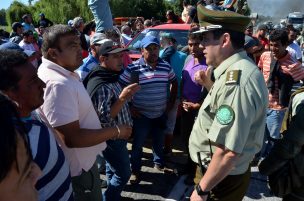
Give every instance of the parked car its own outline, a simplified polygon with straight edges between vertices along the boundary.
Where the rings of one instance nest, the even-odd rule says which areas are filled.
[[[152,27],[150,27],[144,30],[133,38],[131,42],[126,46],[129,50],[129,54],[132,60],[136,60],[140,58],[141,56],[140,47],[140,43],[143,38],[147,35],[152,35],[160,39],[160,35],[163,33],[168,33],[172,34],[175,38],[177,42],[177,47],[179,51],[182,48],[187,45],[188,39],[188,33],[190,29],[190,24],[161,24],[163,25],[159,25]]]

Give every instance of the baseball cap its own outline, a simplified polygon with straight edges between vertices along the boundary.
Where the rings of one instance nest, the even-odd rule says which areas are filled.
[[[17,50],[23,52],[28,56],[32,56],[35,52],[36,51],[26,50],[25,50],[18,45],[12,42],[7,42],[1,45],[0,46],[0,50],[10,49],[11,50]]]
[[[84,23],[83,18],[79,17],[75,17],[73,20],[73,25],[72,23],[73,27],[79,27],[81,23]]]
[[[39,16],[45,16],[44,13],[40,13]]]
[[[126,51],[127,51],[129,50],[125,48],[121,48],[121,46],[120,46],[112,40],[110,39],[104,39],[98,42],[99,45],[100,43],[99,54],[101,55],[112,54],[121,52]]]
[[[141,44],[141,48],[145,48],[149,46],[151,44],[155,44],[159,46],[159,44],[160,46],[159,41],[156,37],[149,35],[150,36],[146,36],[142,39]]]
[[[18,28],[23,27],[21,23],[17,22],[15,22],[12,24],[12,28],[15,32],[17,29]]]
[[[106,39],[106,35],[102,33],[95,33],[90,39],[90,45],[100,45],[100,42],[105,39]]]

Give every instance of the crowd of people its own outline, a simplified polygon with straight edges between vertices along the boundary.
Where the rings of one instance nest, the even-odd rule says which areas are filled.
[[[199,1],[197,5],[190,5],[188,1],[184,1],[184,10],[180,17],[171,10],[166,11],[167,23],[188,23],[193,25],[189,31],[187,47],[178,50],[176,37],[170,33],[161,33],[159,38],[148,34],[140,41],[141,57],[133,62],[129,55],[126,46],[134,36],[149,27],[158,24],[157,20],[138,17],[121,26],[114,25],[108,0],[89,0],[88,4],[95,20],[87,23],[79,16],[65,24],[54,24],[41,13],[37,28],[33,25],[32,16],[26,13],[22,18],[23,22],[13,22],[10,36],[3,34],[0,46],[0,116],[1,120],[0,149],[0,200],[83,201],[121,201],[121,193],[128,182],[133,185],[140,184],[142,177],[142,163],[143,147],[149,134],[152,139],[154,169],[165,173],[173,171],[166,166],[165,154],[170,157],[175,128],[180,128],[187,158],[183,173],[187,175],[184,184],[195,185],[190,201],[234,200],[242,200],[249,185],[251,166],[259,165],[261,173],[269,175],[281,168],[285,161],[296,158],[295,165],[301,182],[282,195],[284,201],[299,201],[304,199],[303,159],[304,141],[303,115],[304,92],[303,88],[304,70],[302,63],[303,36],[292,25],[272,30],[262,23],[255,29],[249,17],[245,16],[246,1]],[[100,170],[104,159],[106,181],[100,180]],[[105,192],[101,192],[102,182],[106,182]],[[180,127],[175,126],[178,115],[180,119]],[[131,150],[127,150],[128,139],[132,145]]]

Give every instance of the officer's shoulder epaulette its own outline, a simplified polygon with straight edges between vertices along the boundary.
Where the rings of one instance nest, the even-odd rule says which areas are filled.
[[[241,70],[232,70],[227,72],[226,80],[225,84],[228,85],[235,85],[239,84],[240,77],[241,73]]]

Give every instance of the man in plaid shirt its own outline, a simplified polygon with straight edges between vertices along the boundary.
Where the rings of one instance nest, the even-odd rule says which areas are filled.
[[[100,44],[98,55],[100,65],[98,65],[92,69],[83,82],[87,89],[91,97],[93,104],[98,115],[102,127],[114,127],[120,124],[124,124],[132,126],[132,119],[127,102],[139,88],[138,84],[132,84],[122,89],[118,81],[123,66],[122,53],[127,49],[121,48],[110,39],[104,39],[98,43]],[[127,147],[126,148],[127,141],[122,139],[112,139],[107,141],[107,148],[103,151],[103,155],[106,161],[106,171],[108,186],[106,190],[103,194],[103,201],[112,200],[120,200],[121,196],[120,195],[131,174],[129,157]]]

